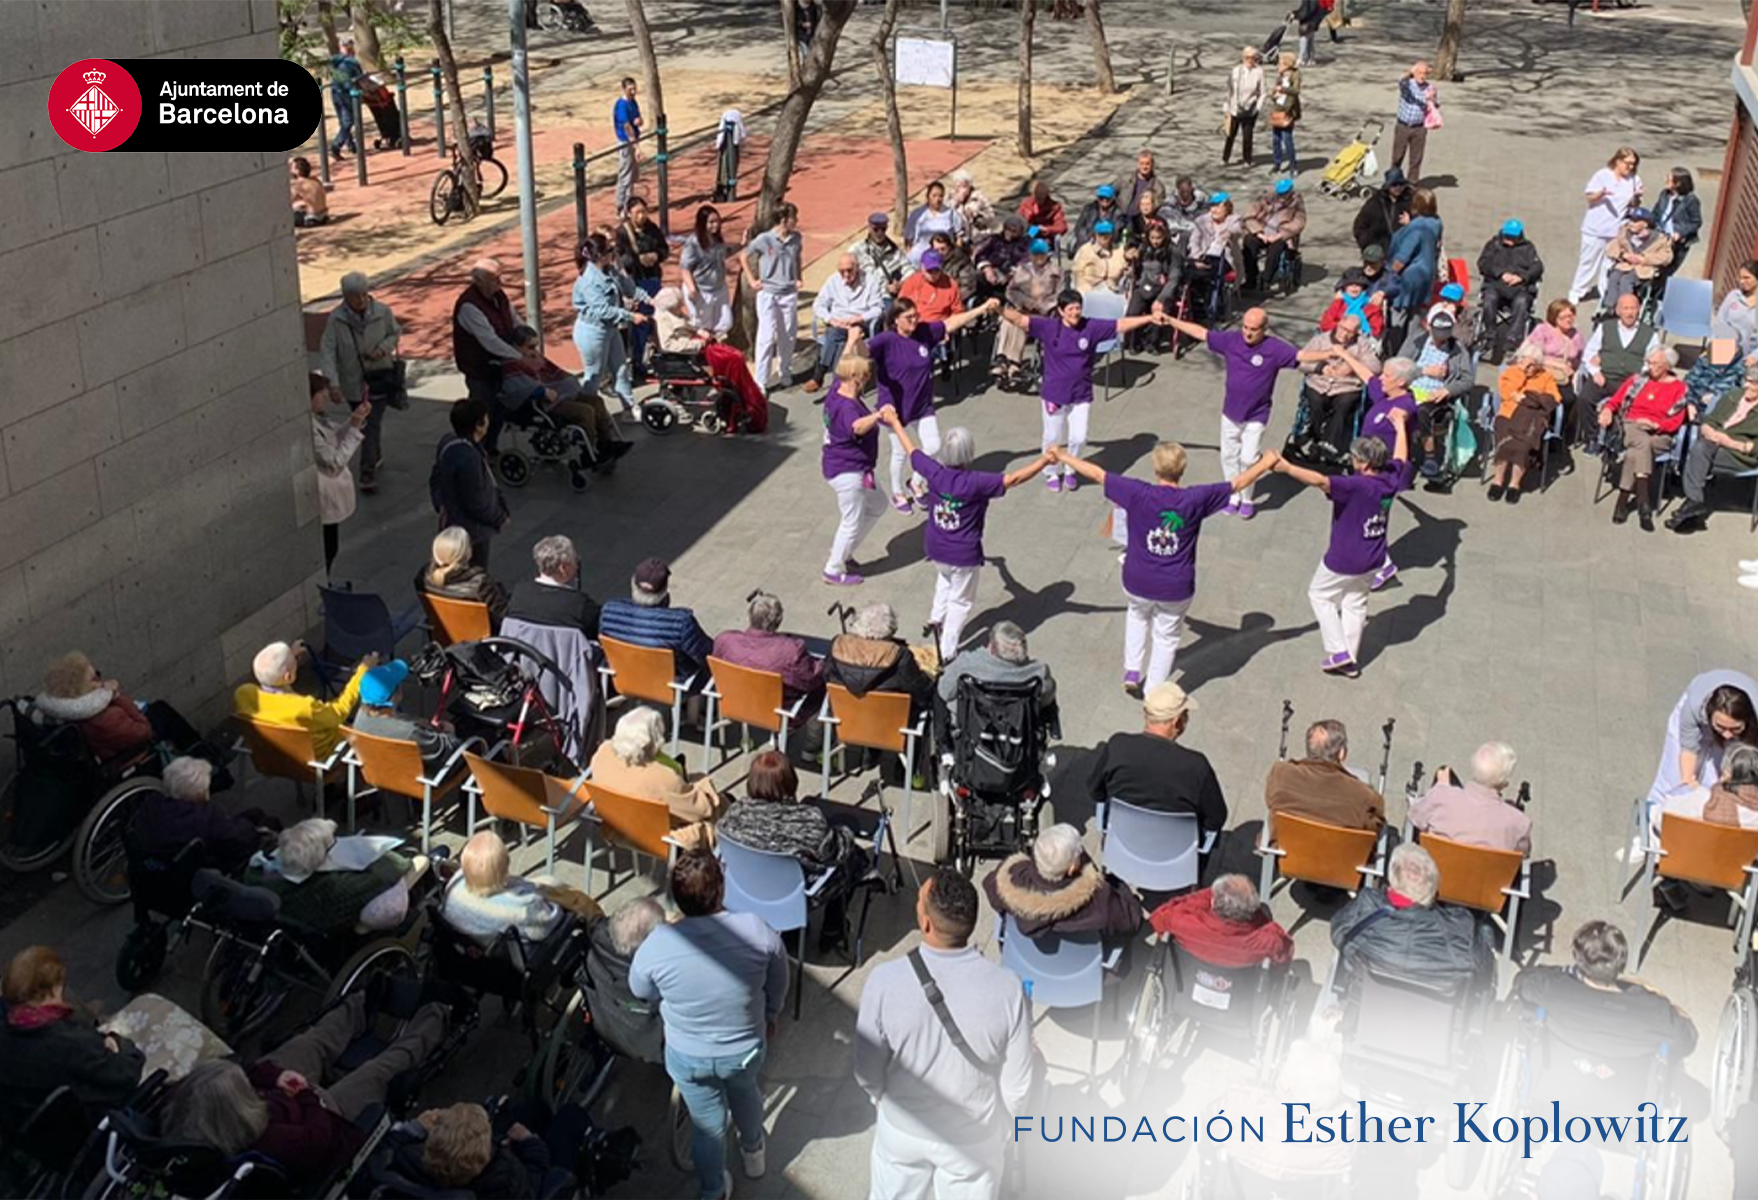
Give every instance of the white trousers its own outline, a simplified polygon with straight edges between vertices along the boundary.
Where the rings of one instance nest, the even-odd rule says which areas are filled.
[[[887,437],[890,447],[890,480],[893,494],[908,494],[905,487],[906,475],[911,486],[925,486],[925,481],[913,472],[907,470],[908,460],[901,443],[894,434],[888,432]],[[932,457],[941,449],[941,437],[936,415],[931,413],[906,427],[913,432],[914,439],[922,451]]]
[[[962,632],[974,607],[980,567],[957,567],[936,564],[938,573],[930,621],[940,625],[939,651],[943,662],[950,661],[957,652]]]
[[[798,295],[796,291],[773,291],[765,289],[759,291],[756,298],[758,327],[756,339],[753,373],[759,386],[767,388],[772,380],[771,369],[778,357],[783,387],[791,384],[798,315]]]
[[[1124,671],[1142,674],[1143,688],[1150,688],[1170,678],[1186,615],[1192,601],[1157,601],[1141,599],[1126,592],[1127,607]]]
[[[1230,480],[1238,476],[1259,457],[1265,424],[1261,422],[1236,423],[1223,415],[1221,419],[1220,444],[1222,478]],[[1254,487],[1247,487],[1230,498],[1229,506],[1254,503]]]
[[[1331,571],[1321,561],[1309,585],[1309,599],[1318,623],[1327,657],[1344,651],[1358,661],[1373,572],[1344,576]]]
[[[825,568],[827,574],[843,574],[846,569],[846,563],[877,522],[884,510],[884,498],[877,488],[863,487],[863,474],[850,472],[839,475],[827,481],[835,493],[840,516],[840,521]]]
[[[1610,264],[1607,255],[1610,239],[1583,233],[1577,269],[1569,291],[1569,300],[1577,303],[1589,292],[1596,291],[1603,297]]]
[[[893,1127],[881,1112],[875,1126],[870,1162],[870,1200],[927,1200],[931,1195],[941,1200],[998,1200],[1005,1161],[1005,1143],[1000,1136],[972,1144],[955,1144],[921,1138]]]
[[[733,316],[727,292],[724,288],[716,293],[701,289],[695,299],[686,296],[686,308],[692,323],[699,329],[722,336],[730,331]]]
[[[1047,450],[1054,445],[1063,445],[1072,456],[1080,457],[1087,436],[1091,406],[1090,402],[1062,406],[1053,414],[1045,410],[1043,416],[1043,436],[1042,449]],[[1046,469],[1046,475],[1073,476],[1074,472],[1071,467],[1052,465]]]

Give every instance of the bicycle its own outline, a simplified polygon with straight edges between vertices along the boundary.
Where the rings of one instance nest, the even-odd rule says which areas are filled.
[[[471,203],[463,184],[459,154],[454,146],[451,166],[436,174],[430,194],[430,216],[436,225],[443,225],[455,213],[467,220],[473,219],[478,210]],[[485,154],[478,148],[476,175],[479,199],[490,199],[504,191],[508,183],[507,168],[490,154]]]

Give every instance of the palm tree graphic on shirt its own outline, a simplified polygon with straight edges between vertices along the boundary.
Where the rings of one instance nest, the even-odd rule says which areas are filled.
[[[961,528],[963,503],[959,500],[943,494],[938,494],[933,510],[933,519],[937,527],[948,532],[956,532]]]
[[[1176,510],[1168,510],[1160,513],[1160,524],[1150,530],[1145,539],[1147,549],[1150,554],[1166,557],[1175,555],[1179,548],[1179,533],[1185,526],[1185,519]]]

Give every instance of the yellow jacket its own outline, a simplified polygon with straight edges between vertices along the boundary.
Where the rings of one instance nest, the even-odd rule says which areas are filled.
[[[345,687],[335,699],[326,702],[310,696],[290,692],[264,691],[254,683],[242,685],[235,691],[235,710],[238,715],[252,718],[273,726],[309,730],[318,760],[327,759],[339,742],[342,729],[357,708],[364,666],[358,666]]]

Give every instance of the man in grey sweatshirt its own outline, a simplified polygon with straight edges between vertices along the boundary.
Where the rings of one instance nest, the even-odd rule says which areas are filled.
[[[856,1079],[878,1108],[871,1160],[871,1199],[957,1194],[963,1200],[988,1200],[999,1195],[1009,1118],[1023,1108],[1033,1079],[1034,1063],[1028,1007],[1019,978],[967,945],[978,918],[977,891],[969,880],[948,868],[939,868],[918,892],[917,919],[924,941],[910,956],[875,968],[862,994],[853,1055]],[[945,1017],[937,1013],[917,964],[944,1000]],[[959,1031],[966,1049],[955,1044],[944,1021],[948,1018]]]

